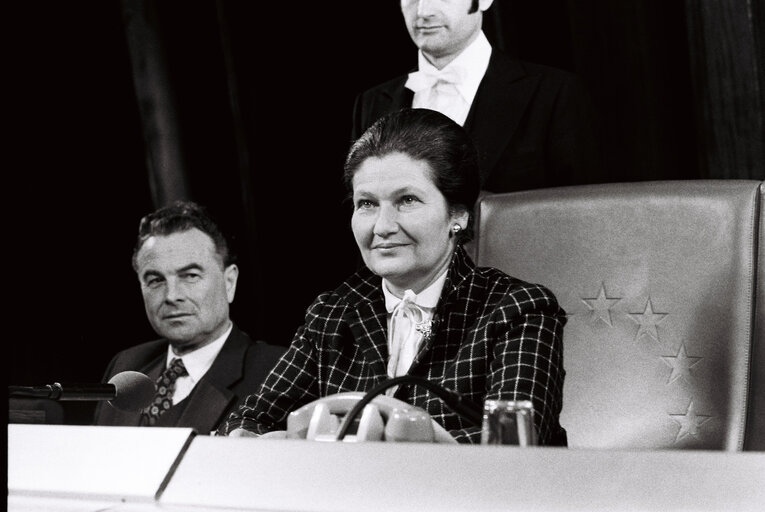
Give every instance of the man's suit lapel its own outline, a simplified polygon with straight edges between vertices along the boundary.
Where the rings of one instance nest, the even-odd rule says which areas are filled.
[[[370,120],[370,125],[377,119],[388,113],[412,106],[413,96],[413,92],[405,87],[408,75],[404,75],[401,79],[390,82],[388,86],[382,89],[378,97],[380,101]]]
[[[199,434],[208,434],[216,428],[219,419],[228,406],[234,395],[228,389],[216,387],[203,378],[194,388],[187,400],[189,400],[176,424],[166,426],[186,425],[193,426]],[[164,417],[163,415],[157,425],[162,426],[161,421]]]
[[[216,428],[221,417],[235,398],[234,392],[230,389],[234,384],[242,379],[243,373],[242,363],[245,359],[245,353],[248,345],[238,328],[234,326],[232,331],[215,360],[213,364],[205,375],[196,385],[187,399],[189,400],[177,424],[182,425],[194,425],[199,434],[207,434]]]
[[[519,62],[494,49],[486,73],[478,89],[464,126],[476,144],[479,154],[482,177],[482,183],[485,183],[508,143],[515,133],[532,98],[540,84],[540,76],[529,76]],[[403,75],[400,79],[391,81],[379,90],[368,124],[386,114],[412,105],[413,92],[405,87],[407,75]]]
[[[464,126],[475,142],[478,150],[483,184],[491,172],[507,144],[514,134],[530,101],[539,85],[539,77],[527,75],[521,64],[493,49],[488,69],[478,89]]]

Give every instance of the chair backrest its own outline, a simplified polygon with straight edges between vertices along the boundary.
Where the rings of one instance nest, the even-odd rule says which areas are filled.
[[[752,362],[750,380],[750,398],[749,417],[744,449],[749,450],[765,450],[765,182],[760,186],[759,230],[757,263],[756,306],[754,325],[754,341],[752,349]]]
[[[740,450],[757,442],[750,437],[764,434],[762,411],[749,410],[752,390],[765,389],[762,383],[749,385],[753,353],[762,362],[763,334],[754,335],[755,307],[757,279],[759,227],[761,220],[762,182],[746,180],[697,180],[586,185],[497,194],[484,197],[479,204],[475,252],[477,265],[496,267],[516,277],[548,286],[556,295],[569,316],[564,333],[564,363],[566,374],[561,422],[568,432],[569,446],[595,448],[686,448]],[[760,428],[759,433],[746,432],[748,414],[750,427]],[[751,376],[762,381],[763,369]]]

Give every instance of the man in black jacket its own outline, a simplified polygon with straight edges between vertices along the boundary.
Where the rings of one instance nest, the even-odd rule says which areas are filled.
[[[158,383],[155,401],[142,411],[130,412],[118,410],[107,403],[98,404],[95,415],[96,425],[191,427],[201,434],[208,434],[216,429],[241,398],[255,391],[283,352],[284,348],[253,341],[229,319],[229,306],[235,295],[238,272],[224,235],[202,207],[190,202],[179,202],[145,216],[140,223],[138,240],[133,255],[133,265],[138,275],[148,319],[154,329],[163,338],[126,349],[114,356],[106,371],[105,381],[118,373],[129,370],[143,372]]]
[[[405,107],[428,108],[442,112],[464,127],[473,140],[479,153],[482,191],[500,192],[595,182],[599,180],[599,160],[589,101],[582,84],[576,75],[563,70],[516,60],[492,47],[482,31],[483,13],[492,5],[492,0],[401,0],[402,14],[411,38],[418,48],[418,69],[378,85],[357,95],[354,107],[352,136],[354,140],[382,115]]]

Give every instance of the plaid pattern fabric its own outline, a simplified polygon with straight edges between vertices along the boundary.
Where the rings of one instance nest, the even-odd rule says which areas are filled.
[[[422,343],[409,372],[460,393],[481,408],[485,399],[532,400],[534,408],[539,444],[565,444],[565,432],[559,424],[564,377],[562,340],[565,314],[552,293],[544,287],[518,280],[492,268],[476,268],[460,246],[455,253],[435,316],[433,335]],[[334,291],[321,294],[307,310],[305,324],[298,329],[290,347],[267,377],[258,392],[247,397],[221,428],[221,435],[239,427],[258,433],[286,428],[286,416],[292,411],[317,398],[345,391],[366,391],[388,378],[387,318],[380,278],[364,267]],[[394,396],[424,409],[459,442],[480,443],[480,427],[472,426],[451,410],[436,396],[419,385],[401,385]]]

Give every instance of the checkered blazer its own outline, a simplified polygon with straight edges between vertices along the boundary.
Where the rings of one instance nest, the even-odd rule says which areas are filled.
[[[565,314],[552,293],[544,287],[524,282],[493,268],[477,268],[460,246],[455,252],[435,315],[434,335],[422,343],[409,372],[457,392],[481,408],[485,399],[530,400],[534,403],[538,443],[550,445],[566,445],[566,435],[559,423],[564,379],[562,340]],[[247,397],[221,428],[221,435],[240,428],[259,433],[285,429],[288,413],[320,397],[347,391],[366,391],[388,379],[387,313],[380,278],[364,267],[333,291],[321,294],[308,309],[304,325],[299,328],[290,346],[256,393]],[[480,429],[453,412],[434,394],[418,385],[401,385],[394,397],[424,409],[459,442],[480,443]]]

